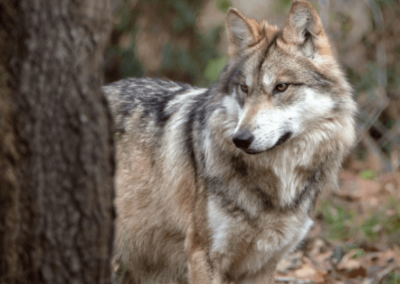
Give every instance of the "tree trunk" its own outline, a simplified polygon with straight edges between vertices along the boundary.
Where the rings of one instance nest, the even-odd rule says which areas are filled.
[[[113,202],[113,181],[114,169],[113,140],[110,115],[105,98],[100,89],[102,82],[102,60],[111,22],[110,18],[111,8],[108,0],[0,0],[0,283],[110,283],[110,262],[112,246],[114,213]]]

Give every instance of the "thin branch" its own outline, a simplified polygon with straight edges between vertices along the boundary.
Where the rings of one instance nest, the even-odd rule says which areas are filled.
[[[386,56],[386,52],[384,42],[380,39],[377,44],[377,51],[376,56],[377,64],[379,69],[378,76],[378,86],[373,92],[376,98],[374,101],[375,105],[369,113],[368,117],[365,119],[365,123],[360,126],[360,130],[358,134],[358,143],[364,138],[362,134],[368,132],[372,126],[376,123],[383,111],[389,104],[389,100],[387,96],[387,75]],[[366,4],[369,6],[373,13],[374,19],[375,22],[380,35],[384,34],[384,20],[382,12],[379,6],[375,1],[371,0],[365,0]],[[366,144],[371,145],[369,142]]]
[[[328,21],[329,3],[330,5],[329,0],[319,0],[319,4],[321,9],[320,11],[320,15],[323,25],[326,31],[327,29],[328,31],[329,24],[328,26]]]
[[[381,272],[377,275],[374,282],[378,282],[382,281],[385,277],[393,271],[397,269],[398,268],[400,268],[400,264],[398,263],[394,263],[392,264],[386,268]]]

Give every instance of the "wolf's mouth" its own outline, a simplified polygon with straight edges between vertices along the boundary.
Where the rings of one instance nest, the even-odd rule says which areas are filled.
[[[275,145],[271,148],[269,149],[271,149],[282,144],[286,142],[291,138],[293,133],[289,131],[287,132],[279,138],[279,139]]]
[[[255,151],[247,150],[243,150],[246,154],[253,155],[259,154],[264,152],[266,151]]]
[[[292,137],[293,133],[289,131],[287,132],[279,138],[275,145],[271,147],[264,151],[253,151],[250,149],[241,149],[248,154],[253,155],[259,154],[265,152],[267,152],[273,149],[278,146],[283,144],[289,140]]]

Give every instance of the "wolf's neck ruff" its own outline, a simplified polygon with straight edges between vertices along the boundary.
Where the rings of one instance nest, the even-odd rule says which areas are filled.
[[[218,189],[210,189],[220,195],[226,195],[224,200],[238,200],[232,196],[228,197],[230,191],[234,195],[239,194],[240,188],[237,193],[229,183],[243,183],[238,187],[246,187],[253,186],[255,193],[271,207],[292,210],[297,210],[305,199],[309,198],[304,207],[313,208],[318,193],[325,187],[335,187],[337,171],[326,172],[325,165],[329,156],[333,158],[331,162],[335,164],[335,158],[338,152],[345,150],[340,139],[343,134],[343,130],[352,126],[352,124],[347,125],[327,121],[321,124],[320,129],[316,129],[305,135],[301,135],[286,143],[279,145],[268,151],[255,155],[250,155],[237,149],[233,148],[230,131],[222,131],[228,135],[221,139],[221,128],[212,129],[213,122],[216,118],[213,114],[218,113],[222,115],[221,121],[225,121],[225,125],[229,127],[234,125],[226,122],[230,120],[224,116],[229,112],[220,112],[216,110],[207,121],[210,125],[201,135],[205,137],[203,143],[204,167],[208,177],[224,177],[225,187],[218,183]],[[265,176],[275,181],[264,183]],[[336,161],[336,171],[339,169],[340,161]],[[265,204],[260,207],[258,214],[265,208]],[[247,202],[248,206],[254,208],[254,204]],[[312,209],[308,209],[309,214]]]

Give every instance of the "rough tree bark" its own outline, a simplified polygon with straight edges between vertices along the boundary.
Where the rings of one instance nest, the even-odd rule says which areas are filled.
[[[0,283],[109,283],[114,214],[113,201],[113,182],[114,168],[111,120],[105,98],[100,89],[102,82],[102,58],[109,31],[111,9],[109,0],[0,0]]]

